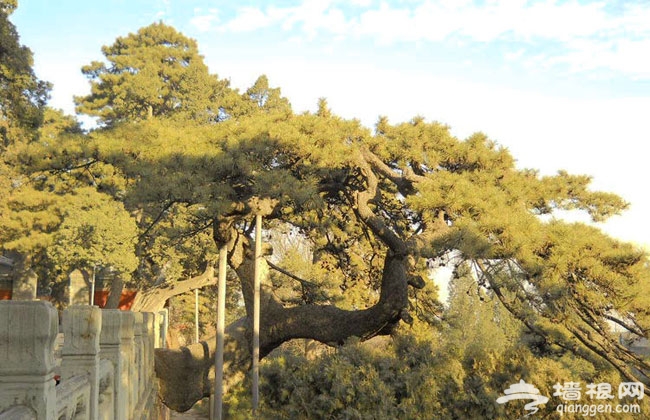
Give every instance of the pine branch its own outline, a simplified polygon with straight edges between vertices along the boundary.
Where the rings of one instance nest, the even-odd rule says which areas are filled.
[[[317,287],[319,286],[315,283],[307,280],[305,280],[286,270],[278,266],[267,260],[267,265],[268,263],[269,267],[295,280],[301,283],[304,286]]]

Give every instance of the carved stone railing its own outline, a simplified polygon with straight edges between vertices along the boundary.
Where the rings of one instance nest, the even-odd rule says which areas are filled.
[[[85,306],[72,306],[62,313],[63,346],[61,350],[60,383],[56,385],[57,366],[54,354],[54,348],[59,329],[57,312],[50,303],[37,301],[0,301],[0,419],[76,420],[153,419],[156,391],[153,362],[153,349],[156,344],[162,345],[160,325],[167,322],[159,319],[167,314],[136,313],[117,310],[101,310],[97,307]]]

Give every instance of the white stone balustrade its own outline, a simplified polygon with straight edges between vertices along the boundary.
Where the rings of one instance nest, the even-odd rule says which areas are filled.
[[[102,318],[100,308],[93,306],[79,306],[72,306],[64,311],[62,324],[64,335],[64,340],[62,352],[61,380],[64,384],[76,376],[87,377],[90,388],[89,412],[92,419],[97,419],[99,391],[99,346]]]
[[[108,310],[102,310],[102,327],[100,339],[101,352],[100,357],[110,362],[113,368],[113,376],[114,380],[113,387],[114,393],[113,397],[114,401],[114,405],[113,412],[116,419],[127,418],[128,400],[128,391],[129,375],[128,368],[125,368],[124,356],[121,349],[122,339],[121,335],[123,322],[126,324],[126,316],[123,316],[123,312],[117,309],[110,309]]]
[[[58,333],[58,314],[50,303],[37,301],[0,301],[0,420],[32,419],[45,420],[106,420],[153,419],[156,394],[153,361],[153,351],[160,329],[156,330],[155,325],[160,325],[154,314],[114,310],[103,310],[89,306],[72,306],[64,311],[62,326],[64,332],[61,367],[61,382],[56,386],[55,373],[54,343]]]
[[[155,378],[155,369],[154,364],[155,360],[154,356],[155,340],[155,313],[143,313],[144,319],[144,331],[146,342],[146,351],[145,353],[146,365],[144,370],[145,374],[145,380],[148,385],[154,382]]]
[[[78,419],[90,419],[90,412],[91,390],[90,384],[87,377],[83,376],[75,376],[68,379],[60,384],[56,389],[55,399],[56,405],[56,419],[61,420]]]
[[[134,376],[133,367],[135,363],[134,352],[134,326],[135,318],[133,313],[126,311],[122,317],[122,327],[120,336],[123,367],[122,368],[124,372],[127,372],[127,380],[123,390],[125,394],[126,407],[127,413],[133,413],[135,405],[134,394],[133,390],[134,386]]]
[[[58,314],[51,304],[37,301],[0,301],[0,413],[14,406],[25,406],[34,412],[34,419],[43,420],[53,419],[56,411],[54,370],[55,364],[53,354],[54,342],[58,333]]]

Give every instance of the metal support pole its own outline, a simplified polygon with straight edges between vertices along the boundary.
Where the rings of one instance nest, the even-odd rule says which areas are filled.
[[[253,317],[253,344],[252,367],[252,405],[253,415],[255,415],[259,404],[259,372],[260,320],[260,292],[261,262],[262,240],[262,215],[256,215],[255,240],[254,282]]]
[[[195,343],[199,343],[199,291],[198,289],[194,289],[195,305],[194,309],[195,321]]]
[[[223,382],[223,360],[225,332],[225,309],[227,253],[227,246],[225,245],[220,248],[219,259],[218,288],[217,315],[217,329],[216,340],[215,367],[214,418],[216,420],[222,420]]]
[[[90,306],[93,306],[94,304],[95,287],[96,275],[96,266],[93,266],[93,270],[92,274],[91,285],[90,297],[89,302],[90,302]]]

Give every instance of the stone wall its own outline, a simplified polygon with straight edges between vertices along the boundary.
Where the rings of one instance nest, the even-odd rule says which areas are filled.
[[[70,307],[63,312],[61,327],[63,333],[60,366],[55,358],[55,343],[60,330],[57,311],[49,302],[35,301],[0,301],[0,419],[77,420],[98,420],[155,419],[154,407],[157,396],[154,374],[153,346],[162,346],[166,313],[138,313],[116,310],[100,310],[97,306],[79,305]]]

